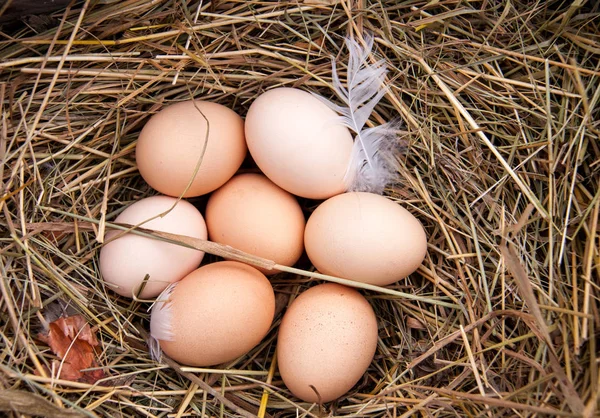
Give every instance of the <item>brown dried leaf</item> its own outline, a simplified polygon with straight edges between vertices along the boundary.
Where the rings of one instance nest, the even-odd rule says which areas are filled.
[[[94,383],[106,376],[102,370],[82,371],[84,369],[98,366],[96,359],[97,354],[96,349],[99,344],[95,335],[83,317],[79,315],[74,316],[62,317],[50,323],[47,334],[40,334],[39,338],[43,341],[48,344],[51,349],[62,361],[62,366],[59,361],[56,368],[60,372],[58,378],[68,380],[90,383]]]

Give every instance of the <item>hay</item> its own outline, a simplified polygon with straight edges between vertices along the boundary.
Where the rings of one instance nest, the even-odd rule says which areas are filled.
[[[595,2],[575,2],[339,1],[272,2],[242,1],[202,2],[199,15],[197,2],[129,0],[76,3],[71,8],[1,33],[0,56],[0,181],[1,237],[0,388],[16,395],[1,398],[0,409],[60,416],[60,406],[88,416],[324,416],[592,416],[598,413],[599,242],[600,178],[600,12]],[[425,223],[430,251],[419,272],[389,288],[425,298],[414,300],[373,291],[366,292],[381,321],[375,360],[361,381],[346,397],[322,407],[302,403],[290,395],[272,366],[277,327],[287,300],[315,281],[283,273],[272,280],[280,303],[273,329],[261,344],[245,357],[214,370],[186,370],[175,364],[152,362],[145,342],[149,304],[117,298],[98,281],[98,240],[123,206],[154,193],[138,176],[134,156],[136,135],[150,115],[168,103],[194,96],[224,104],[244,115],[251,101],[268,87],[292,86],[332,96],[330,56],[344,62],[343,36],[367,31],[376,35],[376,53],[390,61],[389,91],[371,119],[373,125],[398,117],[404,122],[406,149],[397,159],[402,180],[387,191]],[[103,349],[99,361],[109,377],[98,385],[55,380],[44,371],[55,357],[35,336],[45,307],[60,300],[73,306],[98,330]],[[23,391],[36,393],[33,407],[5,399],[21,399]]]

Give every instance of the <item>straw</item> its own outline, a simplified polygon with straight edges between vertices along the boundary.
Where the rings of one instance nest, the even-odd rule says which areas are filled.
[[[600,10],[594,2],[530,2],[519,0],[497,2],[304,0],[299,2],[126,0],[122,1],[75,1],[65,10],[0,29],[0,359],[0,391],[16,396],[0,398],[0,410],[11,416],[70,411],[72,416],[224,416],[297,417],[338,416],[373,417],[428,416],[598,416],[599,377],[600,211]],[[375,38],[372,60],[388,60],[388,91],[370,118],[369,127],[400,118],[402,147],[394,156],[401,179],[384,193],[417,217],[424,224],[429,242],[426,259],[416,273],[388,287],[371,286],[317,273],[308,264],[286,266],[226,247],[113,222],[125,206],[156,193],[141,178],[134,162],[137,136],[150,116],[169,104],[193,98],[224,104],[244,116],[253,100],[267,89],[286,85],[334,99],[330,59],[334,56],[343,82],[348,58],[342,39],[348,34],[359,40],[368,32]],[[153,362],[146,342],[150,303],[118,297],[99,279],[98,256],[105,230],[118,229],[206,251],[205,263],[226,257],[281,271],[270,278],[281,305],[269,335],[249,353],[232,362],[209,368],[187,368],[168,359],[161,363]],[[317,406],[300,401],[287,390],[275,366],[277,330],[289,298],[324,280],[357,286],[372,304],[379,321],[379,339],[374,360],[355,388],[335,402]],[[93,385],[56,378],[52,371],[53,352],[36,338],[46,313],[59,301],[80,312],[97,333],[101,348],[97,362],[108,377]],[[307,213],[317,204],[301,201]],[[200,208],[205,199],[189,199]]]

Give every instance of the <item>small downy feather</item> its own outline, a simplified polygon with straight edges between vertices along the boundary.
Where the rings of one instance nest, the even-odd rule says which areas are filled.
[[[172,329],[172,304],[170,297],[178,282],[176,282],[169,285],[160,295],[153,305],[151,310],[150,331],[149,345],[151,357],[158,362],[161,357],[161,352],[159,340],[168,341],[174,341],[174,335]]]
[[[350,161],[344,179],[347,191],[360,191],[376,193],[382,193],[386,185],[390,183],[396,176],[396,170],[390,156],[393,149],[396,144],[396,133],[399,123],[388,123],[372,128],[365,128],[366,123],[375,107],[387,91],[385,87],[385,79],[387,71],[385,60],[380,60],[372,64],[368,61],[373,45],[374,38],[370,35],[364,36],[365,48],[353,39],[346,38],[346,43],[349,53],[347,72],[347,87],[343,87],[337,72],[335,59],[332,60],[333,87],[338,97],[345,105],[340,106],[320,96],[315,95],[333,110],[341,115],[341,122],[356,134]]]

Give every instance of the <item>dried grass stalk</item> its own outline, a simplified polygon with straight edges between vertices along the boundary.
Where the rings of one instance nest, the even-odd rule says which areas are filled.
[[[36,393],[33,404],[22,403],[8,414],[58,413],[67,409],[75,416],[368,416],[595,416],[598,412],[599,253],[600,169],[600,8],[593,2],[492,2],[306,1],[302,2],[129,0],[73,3],[69,8],[41,18],[29,17],[0,31],[0,292],[1,389]],[[272,278],[281,303],[272,332],[249,355],[215,369],[213,373],[153,362],[147,348],[148,303],[115,297],[98,278],[97,253],[102,235],[125,205],[154,193],[137,174],[134,156],[136,136],[149,116],[169,103],[194,97],[219,102],[244,115],[252,99],[270,87],[294,86],[332,98],[331,58],[336,57],[342,82],[345,76],[343,39],[347,34],[361,40],[367,32],[374,34],[374,57],[386,57],[388,90],[367,125],[375,126],[398,117],[404,122],[407,147],[396,159],[401,180],[386,191],[423,221],[429,237],[429,255],[417,273],[387,289],[364,289],[380,318],[380,338],[375,359],[364,378],[346,397],[322,407],[301,402],[288,393],[273,365],[277,326],[286,302],[319,279],[303,266]],[[99,362],[109,377],[95,385],[58,380],[47,373],[54,357],[34,336],[47,307],[60,300],[78,310],[100,334],[103,349]]]

